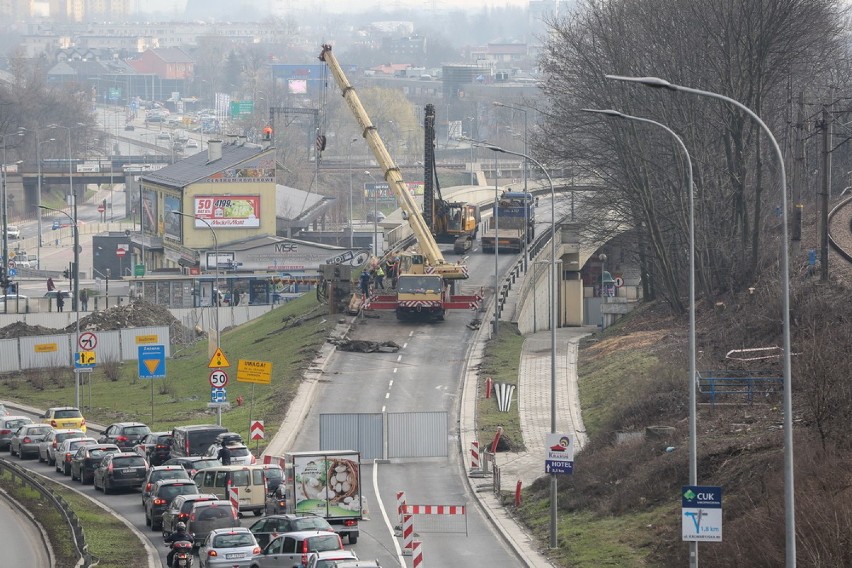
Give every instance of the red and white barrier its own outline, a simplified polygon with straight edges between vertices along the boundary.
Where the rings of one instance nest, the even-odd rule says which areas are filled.
[[[413,568],[422,568],[423,564],[422,552],[421,545],[422,545],[421,541],[414,540],[412,544]]]
[[[396,493],[397,501],[397,505],[398,523],[402,526],[403,516],[402,518],[404,508],[406,503],[406,495],[404,491],[399,491]]]
[[[465,515],[466,513],[465,505],[403,505],[403,516],[414,515]]]
[[[402,552],[403,555],[412,555],[412,545],[414,533],[413,526],[413,518],[411,514],[402,514],[402,535],[403,539]]]
[[[498,427],[494,438],[491,447],[491,452],[492,454],[496,453],[497,448],[500,438],[501,437],[503,432],[503,428],[502,427]]]
[[[239,513],[239,489],[233,486],[229,486],[228,491],[228,496],[231,504]]]
[[[481,470],[480,458],[479,441],[471,441],[471,447],[470,451],[471,455],[471,460],[470,471],[477,471]]]

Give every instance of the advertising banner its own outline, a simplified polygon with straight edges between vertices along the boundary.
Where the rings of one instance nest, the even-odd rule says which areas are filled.
[[[260,195],[219,195],[215,196],[197,196],[194,200],[195,228],[206,228],[205,220],[214,228],[256,228],[260,226]]]
[[[294,459],[295,489],[295,509],[297,513],[315,514],[325,517],[360,517],[360,470],[357,453],[347,457],[341,456],[325,457],[321,455],[299,456]]]

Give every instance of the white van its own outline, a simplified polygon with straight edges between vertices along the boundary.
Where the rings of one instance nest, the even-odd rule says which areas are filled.
[[[219,499],[228,500],[229,496],[228,491],[229,487],[234,487],[238,490],[239,512],[252,511],[256,516],[260,516],[265,511],[267,490],[263,465],[249,466],[232,465],[202,469],[198,471],[193,478],[201,493],[215,494]]]

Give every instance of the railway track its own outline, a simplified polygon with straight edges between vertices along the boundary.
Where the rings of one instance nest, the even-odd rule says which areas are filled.
[[[829,212],[828,226],[829,232],[829,242],[834,251],[848,262],[852,263],[852,195],[839,203]]]

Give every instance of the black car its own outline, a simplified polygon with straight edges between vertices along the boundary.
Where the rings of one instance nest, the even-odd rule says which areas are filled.
[[[150,467],[147,473],[142,490],[142,505],[146,508],[146,501],[153,490],[157,481],[167,479],[190,480],[190,477],[186,470],[171,464],[166,465]]]
[[[93,483],[95,489],[102,489],[105,495],[115,488],[141,487],[145,480],[148,464],[143,458],[134,452],[117,452],[106,455],[94,472]]]
[[[162,479],[154,484],[154,486],[145,501],[145,517],[146,525],[150,526],[154,531],[158,531],[162,529],[162,517],[173,499],[179,495],[197,494],[199,493],[197,485],[192,480],[178,479]]]
[[[99,443],[107,443],[116,444],[123,451],[131,451],[136,444],[140,442],[143,437],[151,432],[149,427],[143,423],[135,422],[123,422],[112,424],[106,428],[104,432],[98,439]]]
[[[155,466],[161,465],[170,458],[171,444],[172,436],[170,431],[162,431],[160,432],[151,432],[145,435],[133,448],[134,451],[146,459],[150,465]]]
[[[93,479],[94,472],[102,460],[108,453],[119,452],[120,448],[114,444],[87,444],[79,447],[71,458],[70,467],[70,475],[72,480],[80,480],[81,484],[86,484]]]
[[[325,518],[319,516],[311,515],[281,514],[283,515],[272,515],[261,518],[250,527],[250,531],[254,534],[259,546],[264,547],[273,538],[283,533],[302,531],[325,531],[334,532],[334,530]]]
[[[204,468],[221,466],[221,462],[217,459],[213,459],[199,456],[194,456],[190,457],[179,457],[171,458],[161,465],[179,465],[183,467],[191,478],[198,471]]]

